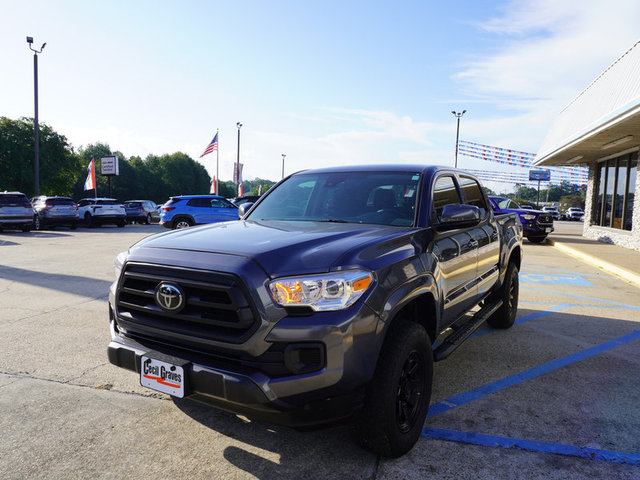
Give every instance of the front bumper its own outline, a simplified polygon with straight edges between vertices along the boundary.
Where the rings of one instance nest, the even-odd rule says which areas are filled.
[[[523,221],[523,236],[527,237],[531,236],[535,237],[540,236],[545,236],[553,232],[554,230],[553,224],[540,224],[535,220],[531,221]]]
[[[108,356],[110,363],[140,374],[142,356],[158,358],[183,367],[185,375],[185,398],[207,404],[221,409],[278,424],[299,427],[330,423],[350,417],[363,404],[365,387],[375,370],[380,338],[377,332],[379,318],[365,303],[357,303],[347,310],[300,317],[285,317],[273,322],[263,319],[261,326],[245,343],[212,345],[206,352],[193,350],[143,338],[135,338],[119,330],[115,317],[115,292],[113,286],[110,293],[110,325],[112,341],[108,344]],[[323,345],[324,357],[321,369],[304,373],[282,372],[270,376],[259,363],[266,349],[268,354],[272,345],[296,345],[309,344]],[[283,369],[287,359],[281,361]],[[248,356],[257,362],[247,361]]]
[[[290,399],[279,399],[269,387],[269,379],[257,373],[249,374],[227,371],[195,363],[184,364],[184,360],[177,357],[173,358],[157,352],[141,350],[112,341],[108,347],[108,356],[110,363],[135,372],[140,375],[141,356],[157,356],[177,364],[183,364],[186,379],[185,398],[212,406],[230,412],[260,419],[271,423],[295,427],[304,427],[335,422],[352,416],[362,404],[364,397],[364,386],[347,394],[328,396],[321,398],[308,398],[297,396]]]

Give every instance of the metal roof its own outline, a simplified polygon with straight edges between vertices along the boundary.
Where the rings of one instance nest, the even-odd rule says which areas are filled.
[[[640,145],[640,41],[638,41],[571,101],[558,115],[538,153],[535,165],[566,165],[585,164]]]

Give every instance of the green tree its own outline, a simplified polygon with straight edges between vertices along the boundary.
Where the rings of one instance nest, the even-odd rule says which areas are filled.
[[[33,121],[28,118],[13,120],[6,117],[0,117],[0,190],[17,190],[31,196],[35,193],[34,158],[34,142]],[[40,193],[46,195],[72,195],[77,178],[78,171],[82,168],[80,158],[76,155],[64,136],[59,134],[46,124],[41,124],[39,130],[40,144],[39,155],[40,177]]]
[[[484,186],[481,188],[483,188],[486,194],[486,195],[491,196],[495,196],[496,194],[493,190],[488,187]]]

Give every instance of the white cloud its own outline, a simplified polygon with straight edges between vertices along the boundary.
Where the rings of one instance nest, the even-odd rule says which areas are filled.
[[[556,108],[556,113],[637,40],[638,36],[637,22],[640,17],[640,3],[635,0],[614,0],[606,2],[588,0],[579,3],[555,0],[517,0],[506,4],[503,16],[492,18],[476,25],[489,33],[503,36],[509,41],[497,51],[483,58],[469,62],[455,78],[474,93],[493,96],[503,107],[530,110],[549,107],[549,100]]]

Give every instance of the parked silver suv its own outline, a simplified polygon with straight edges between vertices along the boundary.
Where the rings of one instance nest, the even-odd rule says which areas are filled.
[[[0,232],[4,229],[19,229],[25,232],[31,231],[33,225],[34,213],[30,202],[26,195],[20,192],[6,192],[0,192]]]
[[[78,205],[69,197],[52,196],[39,196],[31,199],[35,215],[34,222],[34,226],[36,230],[41,230],[48,227],[53,229],[57,226],[65,225],[72,229],[76,229],[78,225],[79,221]]]

